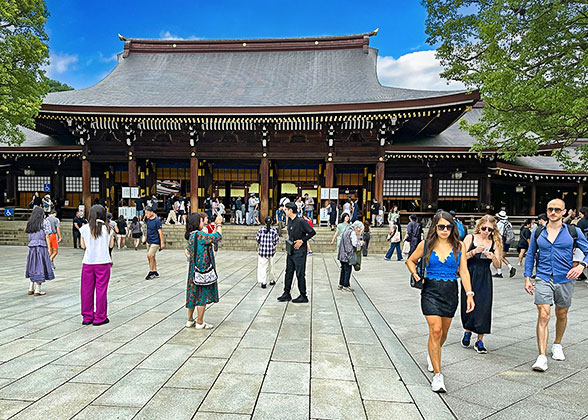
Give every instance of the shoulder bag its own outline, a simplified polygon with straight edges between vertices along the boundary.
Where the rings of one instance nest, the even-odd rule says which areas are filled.
[[[410,278],[410,286],[418,289],[422,289],[424,284],[424,279],[426,275],[425,262],[425,257],[428,251],[427,246],[427,240],[425,240],[424,245],[422,257],[419,260],[417,266],[417,273],[420,278],[421,279],[417,281],[411,273]]]
[[[215,268],[212,263],[207,269],[203,271],[198,271],[195,265],[194,272],[193,283],[198,286],[207,286],[213,284],[217,282],[218,278]],[[213,261],[212,251],[212,247],[208,246],[205,252],[208,252],[210,261]],[[197,242],[197,238],[194,238],[194,245],[196,248]]]

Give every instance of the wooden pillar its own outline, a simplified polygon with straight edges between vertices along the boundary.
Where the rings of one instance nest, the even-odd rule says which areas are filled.
[[[269,215],[269,159],[266,157],[262,157],[261,161],[260,172],[260,189],[259,191],[261,208],[260,209],[260,219],[262,220]]]
[[[578,209],[582,208],[583,204],[583,184],[580,182],[578,185],[577,199],[576,208]]]
[[[533,181],[531,184],[530,203],[530,214],[535,216],[536,212],[536,185]]]
[[[381,161],[376,163],[375,186],[375,197],[380,204],[383,202],[383,188],[385,173],[385,162]]]
[[[91,182],[91,163],[86,159],[82,159],[82,199],[85,207],[84,216],[86,219],[89,215],[89,212],[92,205],[91,192],[90,186]]]
[[[328,161],[330,162],[326,162],[325,169],[324,178],[325,176],[325,188],[333,188],[334,186],[334,165],[332,161]]]
[[[190,161],[190,213],[198,212],[198,187],[199,189],[198,180],[199,159],[196,156],[191,156]]]

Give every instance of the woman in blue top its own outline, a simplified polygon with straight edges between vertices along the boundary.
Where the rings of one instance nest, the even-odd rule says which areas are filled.
[[[474,308],[473,294],[466,258],[460,258],[466,251],[463,244],[459,239],[458,233],[454,219],[449,213],[440,210],[434,217],[426,239],[427,245],[427,253],[423,256],[424,242],[420,243],[406,262],[407,267],[416,280],[424,281],[421,297],[421,308],[429,327],[428,352],[428,370],[434,373],[431,387],[434,392],[446,392],[443,376],[441,372],[441,348],[446,339],[451,322],[458,305],[458,293],[457,276],[461,278],[462,284],[467,296],[467,312],[471,312]],[[424,279],[420,279],[417,273],[417,264],[421,257],[425,258],[425,265],[426,269]]]

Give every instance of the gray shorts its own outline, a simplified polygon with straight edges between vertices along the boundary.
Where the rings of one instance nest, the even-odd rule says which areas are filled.
[[[571,306],[572,297],[576,281],[574,280],[564,283],[554,284],[552,279],[548,280],[537,278],[534,291],[534,297],[535,295],[534,303],[537,305],[553,305],[554,303],[558,307],[567,308]]]

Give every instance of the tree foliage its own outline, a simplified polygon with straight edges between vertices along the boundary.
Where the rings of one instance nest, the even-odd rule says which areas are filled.
[[[588,135],[588,1],[547,0],[422,0],[428,11],[427,27],[428,43],[439,44],[438,56],[445,70],[442,75],[448,79],[461,81],[469,88],[478,88],[486,104],[481,121],[471,124],[461,123],[477,140],[473,150],[480,151],[495,147],[505,159],[513,159],[518,156],[535,154],[541,145],[557,145],[554,154],[568,170],[586,170],[588,166],[588,145],[574,147],[573,157],[568,146]]]
[[[48,79],[47,84],[48,82],[49,92],[59,92],[73,90],[74,88],[66,84],[53,79]]]
[[[37,114],[42,103],[42,99],[49,89],[42,67],[48,64],[49,55],[47,43],[48,39],[44,29],[48,14],[44,0],[0,0],[0,135],[4,141],[11,143],[21,143],[25,138],[18,128],[18,125],[34,127],[34,118]]]

